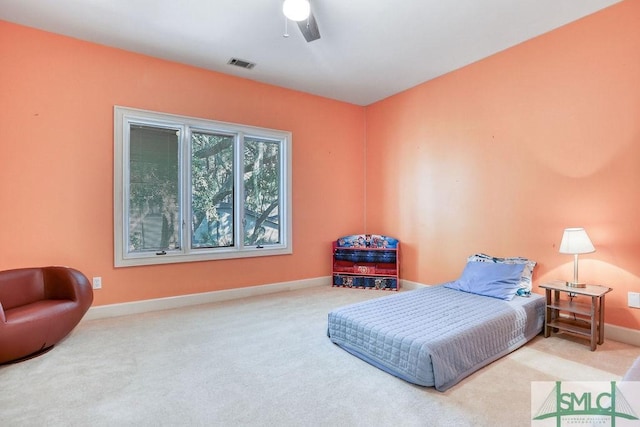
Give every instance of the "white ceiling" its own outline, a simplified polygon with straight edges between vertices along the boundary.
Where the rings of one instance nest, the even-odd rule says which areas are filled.
[[[616,3],[621,0],[311,0],[312,10],[318,23],[322,38],[307,44],[294,22],[288,24],[289,38],[284,38],[285,20],[281,10],[283,0],[0,0],[0,19],[107,45],[360,105],[369,104],[471,63]],[[251,71],[226,64],[232,56],[258,64]]]

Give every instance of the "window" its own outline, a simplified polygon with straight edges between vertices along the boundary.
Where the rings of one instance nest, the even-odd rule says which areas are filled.
[[[291,134],[287,132],[119,107],[115,107],[114,218],[116,267],[284,254],[292,254],[291,235]]]

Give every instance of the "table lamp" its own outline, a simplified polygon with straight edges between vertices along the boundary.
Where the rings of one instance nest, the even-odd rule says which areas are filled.
[[[564,232],[560,245],[559,252],[565,254],[574,254],[574,277],[572,282],[567,282],[566,286],[581,288],[586,286],[585,283],[580,283],[578,280],[578,254],[592,253],[596,251],[584,228],[566,228]]]

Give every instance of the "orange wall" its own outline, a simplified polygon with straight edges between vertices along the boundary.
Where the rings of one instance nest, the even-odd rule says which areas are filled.
[[[640,291],[640,231],[636,225],[640,210],[640,2],[627,0],[596,14],[380,102],[364,108],[60,36],[0,21],[0,228],[0,269],[53,264],[73,265],[90,276],[103,276],[103,289],[95,293],[95,305],[122,302],[326,276],[330,268],[327,248],[336,236],[365,230],[397,236],[403,243],[402,278],[423,283],[437,283],[458,277],[469,253],[485,252],[501,256],[522,255],[539,261],[535,281],[571,277],[572,257],[556,253],[564,227],[583,226],[589,232],[598,252],[581,257],[581,278],[610,285],[615,289],[607,298],[607,323],[640,329],[640,310],[626,308],[627,291]],[[288,256],[113,269],[113,104],[293,131],[294,255]],[[366,180],[358,166],[366,157]]]
[[[74,266],[89,276],[103,276],[103,289],[95,292],[95,305],[130,301],[327,276],[330,268],[329,244],[336,236],[362,231],[364,215],[364,173],[347,165],[362,164],[364,149],[364,108],[77,40],[0,21],[0,206],[0,269],[57,264]],[[113,104],[172,113],[293,131],[293,255],[285,256],[114,269],[113,264]]]
[[[609,284],[614,290],[607,297],[606,323],[639,329],[640,310],[627,307],[627,291],[640,292],[640,77],[640,2],[628,0],[571,24],[367,107],[366,230],[391,234],[403,241],[402,278],[427,284],[453,280],[461,273],[467,256],[477,251],[502,256],[526,256],[539,262],[533,281],[572,278],[573,256],[557,253],[564,227],[585,226],[597,252],[580,257],[580,277],[590,282]]]

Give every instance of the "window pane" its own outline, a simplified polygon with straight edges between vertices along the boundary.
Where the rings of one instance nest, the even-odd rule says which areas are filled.
[[[114,106],[114,263],[116,267],[283,255],[292,254],[291,187],[291,132]]]
[[[193,131],[192,136],[192,201],[192,248],[208,248],[228,246],[234,246],[234,223],[233,204],[234,173],[233,169],[234,153],[234,137],[229,135],[197,132]]]
[[[138,252],[168,250],[180,247],[179,234],[179,169],[178,165],[179,153],[179,131],[175,129],[160,128],[142,125],[130,125],[129,212],[128,252]]]
[[[244,227],[244,245],[264,245],[280,243],[280,219],[279,215],[280,191],[280,165],[281,161],[280,146],[281,142],[270,140],[254,138],[245,138],[244,153],[244,213],[243,217]]]

